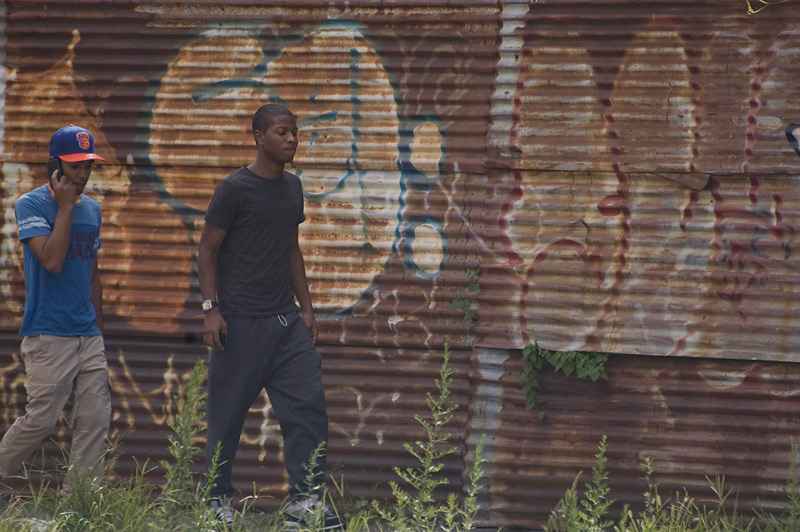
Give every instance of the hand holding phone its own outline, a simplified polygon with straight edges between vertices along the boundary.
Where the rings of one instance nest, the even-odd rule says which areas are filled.
[[[48,179],[51,179],[54,172],[57,170],[58,172],[56,176],[56,180],[60,181],[62,175],[62,171],[63,171],[60,158],[56,157],[51,159],[47,162]]]

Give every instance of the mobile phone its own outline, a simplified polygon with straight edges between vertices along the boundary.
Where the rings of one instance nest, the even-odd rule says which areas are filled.
[[[226,341],[226,335],[224,331],[220,330],[219,337],[220,343],[224,348]]]
[[[48,178],[50,178],[55,170],[59,170],[56,178],[59,182],[62,175],[62,167],[60,158],[56,157],[51,159],[47,162],[47,166]]]

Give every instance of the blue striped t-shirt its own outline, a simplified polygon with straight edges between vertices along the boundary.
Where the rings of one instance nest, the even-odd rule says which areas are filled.
[[[60,336],[94,336],[100,334],[92,301],[92,266],[100,245],[101,211],[97,202],[83,195],[73,209],[69,248],[66,259],[60,272],[56,275],[47,271],[26,243],[29,238],[51,234],[59,207],[45,185],[19,197],[15,208],[19,237],[23,245],[26,298],[24,315],[20,331],[21,336],[35,336],[41,334]]]

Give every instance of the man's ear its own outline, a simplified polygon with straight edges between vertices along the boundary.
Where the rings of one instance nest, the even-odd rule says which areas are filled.
[[[256,130],[254,131],[253,132],[253,137],[255,142],[257,146],[259,146],[263,145],[264,132]]]

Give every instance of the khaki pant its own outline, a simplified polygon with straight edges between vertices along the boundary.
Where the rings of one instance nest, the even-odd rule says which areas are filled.
[[[86,336],[64,337],[42,335],[33,337],[24,337],[21,344],[21,354],[25,367],[27,400],[26,413],[14,422],[0,442],[0,478],[14,474],[22,464],[54,430],[60,415],[70,396],[74,392],[71,424],[73,433],[69,459],[70,471],[87,472],[97,465],[105,450],[105,439],[110,423],[111,406],[108,370],[102,336]]]

